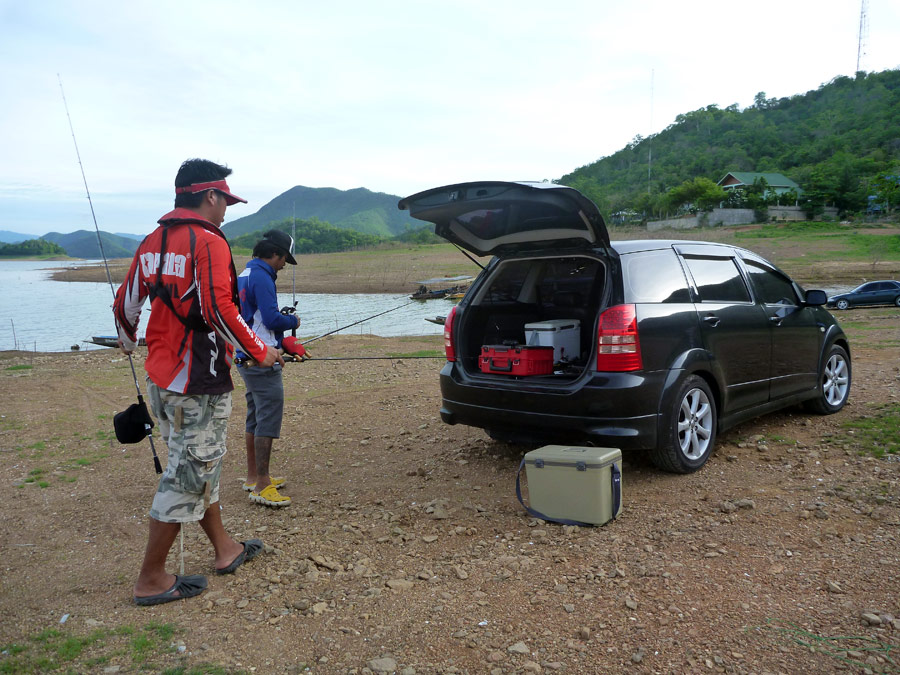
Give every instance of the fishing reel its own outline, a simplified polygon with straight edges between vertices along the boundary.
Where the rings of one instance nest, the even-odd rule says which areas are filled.
[[[281,308],[280,313],[284,315],[296,314],[296,302],[293,306],[285,306]]]
[[[311,358],[311,354],[297,338],[293,336],[283,337],[282,343],[282,347],[286,355],[294,356],[294,360],[302,362]]]

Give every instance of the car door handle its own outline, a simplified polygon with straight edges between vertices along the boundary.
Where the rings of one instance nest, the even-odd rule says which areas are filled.
[[[715,327],[719,324],[720,318],[715,315],[711,314],[703,317],[703,321],[709,324],[710,326]]]
[[[780,326],[782,322],[782,317],[776,316],[770,316],[768,321],[776,326]]]

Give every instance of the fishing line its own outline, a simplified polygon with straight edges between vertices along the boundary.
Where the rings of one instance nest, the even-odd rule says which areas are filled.
[[[446,356],[370,356],[368,357],[311,357],[303,361],[305,363],[313,361],[333,361],[356,360],[395,360],[418,359],[446,359]],[[290,359],[291,363],[297,359]],[[286,357],[285,362],[290,361]]]
[[[58,74],[58,79],[67,118],[73,140],[80,169],[84,184],[97,237],[99,249],[103,260],[109,285],[115,303],[115,289],[111,277],[108,261],[103,247],[101,235],[97,221],[84,169],[79,150],[60,75]],[[151,432],[152,427],[145,423],[145,428],[150,444],[156,473],[161,474],[162,470],[152,437]],[[138,405],[146,406],[141,392],[131,354],[127,354],[134,383],[137,393]],[[116,327],[118,334],[118,325]]]
[[[356,325],[401,308],[417,302],[412,300],[408,302],[384,311],[364,318],[326,333],[302,342],[301,344],[305,346],[305,345]]]

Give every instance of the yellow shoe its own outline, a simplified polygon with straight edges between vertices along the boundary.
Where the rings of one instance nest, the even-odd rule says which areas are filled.
[[[291,498],[280,494],[275,485],[270,484],[260,492],[251,491],[249,496],[251,500],[257,503],[275,507],[282,507],[290,505],[292,501]]]
[[[271,484],[278,488],[283,488],[286,484],[286,478],[282,477],[271,477]],[[250,492],[253,491],[256,486],[256,483],[250,483],[244,482],[242,485],[243,490]]]

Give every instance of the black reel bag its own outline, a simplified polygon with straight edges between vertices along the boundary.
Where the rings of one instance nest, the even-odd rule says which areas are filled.
[[[145,402],[140,400],[114,416],[114,426],[116,438],[123,444],[133,444],[141,441],[148,435],[155,424],[150,415]]]

